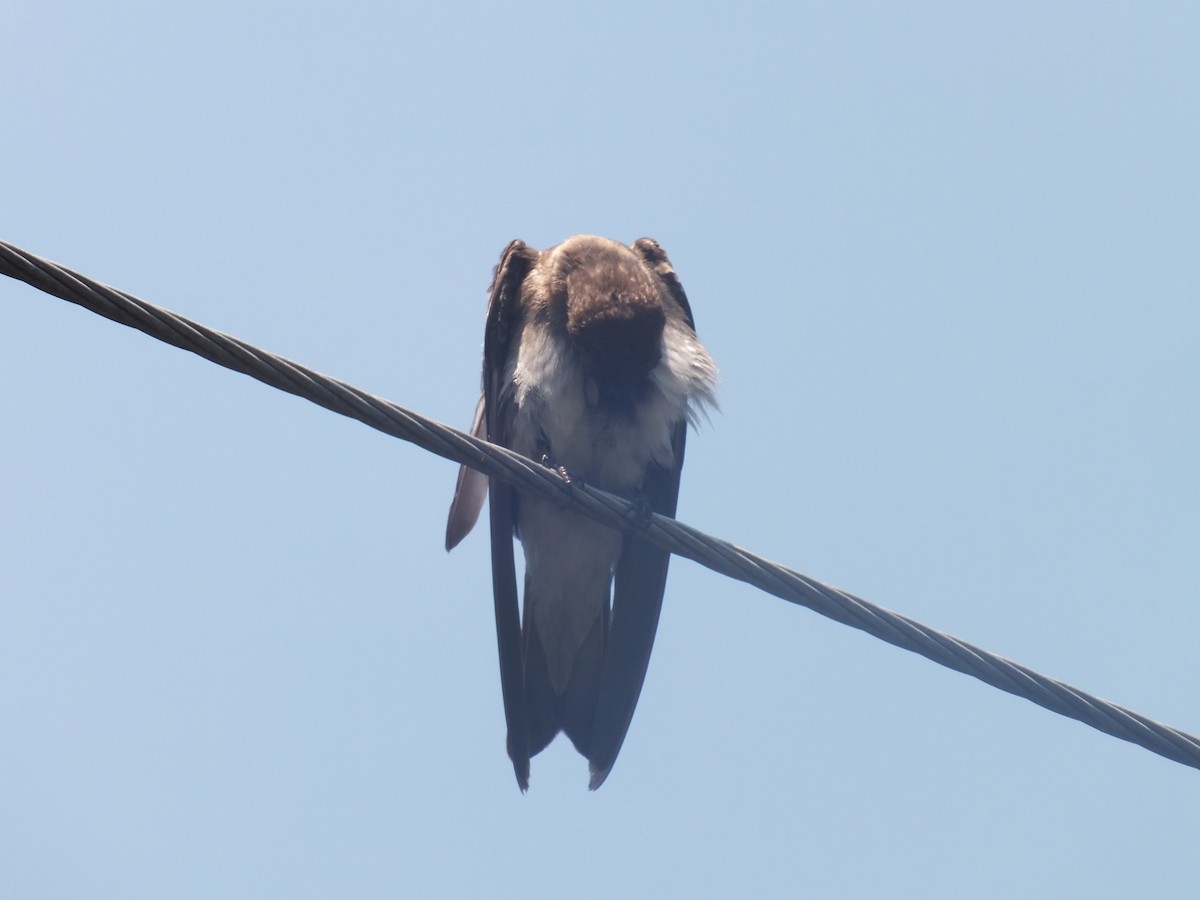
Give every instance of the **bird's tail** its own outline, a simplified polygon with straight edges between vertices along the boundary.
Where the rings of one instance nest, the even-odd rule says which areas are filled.
[[[531,616],[526,617],[524,632],[525,646],[525,684],[530,756],[535,755],[547,746],[560,731],[565,732],[579,753],[589,758],[599,690],[600,675],[608,624],[608,611],[606,603],[599,611],[573,662],[567,682],[561,694],[556,691],[550,676],[544,646]]]

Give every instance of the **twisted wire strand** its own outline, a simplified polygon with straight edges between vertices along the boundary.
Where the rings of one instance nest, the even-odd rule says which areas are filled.
[[[163,341],[414,444],[430,452],[579,511],[608,526],[637,535],[659,547],[909,651],[1184,765],[1200,769],[1200,738],[1136,713],[839,589],[820,582],[674,520],[653,513],[649,519],[631,502],[578,482],[566,483],[557,473],[515,453],[408,410],[393,403],[60,266],[0,240],[0,273]]]

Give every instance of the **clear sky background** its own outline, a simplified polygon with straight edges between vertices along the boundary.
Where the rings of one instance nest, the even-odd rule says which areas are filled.
[[[1200,8],[1191,3],[390,4],[50,2],[5,9],[0,237],[453,425],[468,426],[477,394],[486,285],[502,247],[515,236],[543,248],[577,232],[658,239],[670,254],[722,375],[721,410],[690,439],[679,517],[693,525],[1189,732],[1200,732],[1200,475]],[[506,759],[484,532],[448,556],[441,549],[454,465],[7,279],[0,286],[0,896],[18,898],[648,897],[652,896],[1195,897],[1200,889],[1200,774],[677,559],[648,681],[621,758],[602,790],[588,793],[586,763],[562,740],[534,760],[531,792],[520,795]]]

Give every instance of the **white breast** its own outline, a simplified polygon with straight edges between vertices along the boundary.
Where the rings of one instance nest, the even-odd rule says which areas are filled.
[[[690,330],[672,319],[664,329],[662,359],[649,376],[653,387],[629,414],[609,413],[597,404],[597,392],[569,345],[567,337],[538,322],[527,324],[509,364],[517,412],[512,431],[513,448],[536,459],[542,451],[539,447],[543,434],[553,457],[550,462],[597,486],[627,495],[639,488],[650,460],[664,467],[672,463],[671,436],[678,422],[693,417],[697,408],[713,403],[716,369],[714,361]]]

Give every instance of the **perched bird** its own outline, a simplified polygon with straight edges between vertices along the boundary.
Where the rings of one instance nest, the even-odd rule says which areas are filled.
[[[687,298],[663,249],[647,237],[628,246],[597,236],[577,235],[541,253],[515,240],[505,250],[495,270],[487,311],[481,396],[472,433],[565,472],[568,477],[642,503],[666,517],[675,515],[687,424],[701,407],[714,404],[716,364],[697,338]],[[465,466],[460,471],[447,525],[446,548],[451,550],[471,530],[489,494],[494,595],[508,750],[521,791],[528,788],[529,760],[562,730],[589,763],[592,790],[604,782],[621,748],[642,687],[658,623],[670,555],[555,503],[522,494]],[[519,611],[513,550],[513,534],[520,538],[525,556],[524,612]]]

